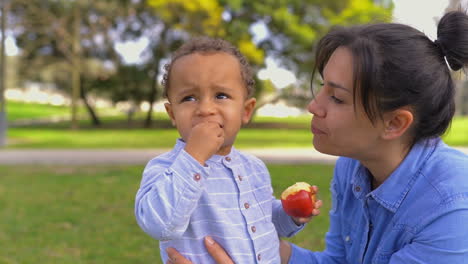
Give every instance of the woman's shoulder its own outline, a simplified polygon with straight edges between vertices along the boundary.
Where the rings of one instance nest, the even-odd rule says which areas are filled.
[[[430,158],[426,162],[425,166],[421,167],[421,174],[428,183],[440,197],[442,200],[450,200],[455,196],[463,195],[468,196],[468,156],[462,152],[444,144],[440,144],[440,146],[437,146]]]
[[[425,165],[423,169],[426,175],[439,174],[445,174],[449,173],[462,176],[465,175],[468,181],[468,155],[452,147],[448,146],[445,143],[441,142],[434,150],[432,155],[428,158]]]

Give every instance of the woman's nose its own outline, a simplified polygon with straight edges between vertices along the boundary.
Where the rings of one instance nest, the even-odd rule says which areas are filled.
[[[309,103],[307,108],[310,113],[316,116],[323,117],[325,116],[326,112],[325,108],[324,107],[320,102],[320,94],[315,95],[313,98]]]

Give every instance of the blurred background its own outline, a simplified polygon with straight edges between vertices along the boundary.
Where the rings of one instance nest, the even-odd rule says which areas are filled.
[[[241,149],[311,149],[310,115],[304,108],[311,99],[310,84],[316,43],[331,27],[376,22],[396,22],[412,25],[435,40],[437,22],[447,10],[468,10],[467,0],[197,0],[0,0],[1,29],[0,68],[0,153],[19,160],[28,151],[41,152],[45,160],[50,150],[71,150],[73,154],[88,149],[119,151],[129,149],[154,153],[171,148],[179,134],[171,125],[163,107],[161,80],[164,66],[175,49],[191,37],[201,35],[224,38],[234,44],[247,56],[255,71],[257,106],[254,118],[239,134],[235,146]],[[0,164],[0,263],[159,263],[158,243],[139,230],[133,216],[133,199],[138,188],[145,162],[130,164],[109,163],[84,165],[72,157],[68,164]],[[268,163],[276,195],[296,181],[306,181],[319,186],[325,205],[321,215],[298,236],[289,240],[311,249],[320,250],[324,247],[323,238],[328,226],[327,213],[330,201],[328,186],[332,173],[332,165],[311,163],[307,164],[289,165]],[[452,74],[457,83],[457,112],[451,130],[443,137],[450,146],[468,147],[468,81],[463,71]]]
[[[12,0],[2,0],[1,34],[2,38],[0,82],[0,115],[1,145],[8,148],[33,147],[26,142],[41,140],[50,147],[70,147],[56,143],[45,135],[43,139],[24,137],[18,128],[56,124],[74,130],[96,128],[150,129],[155,136],[159,129],[170,128],[165,114],[160,81],[164,72],[163,67],[174,50],[190,37],[202,35],[224,38],[238,46],[254,67],[256,74],[256,96],[259,101],[252,126],[273,122],[277,118],[291,117],[308,119],[305,107],[310,99],[310,74],[314,61],[314,50],[317,40],[333,26],[392,21],[412,25],[424,32],[432,39],[436,39],[436,24],[445,11],[466,8],[466,0],[433,0],[429,1],[379,0],[276,1],[208,0],[201,1],[151,0],[76,1]],[[468,91],[465,75],[455,72],[458,86],[458,115],[463,116],[468,113]],[[171,147],[171,145],[146,144],[146,147]]]

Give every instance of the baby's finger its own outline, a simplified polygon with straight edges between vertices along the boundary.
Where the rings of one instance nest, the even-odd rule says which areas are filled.
[[[321,208],[323,204],[322,200],[317,200],[314,205],[315,205],[315,209],[317,209]]]
[[[311,220],[312,216],[310,217],[301,217],[295,218],[296,223],[303,224],[307,223]]]
[[[318,193],[318,187],[315,185],[313,185],[311,186],[314,193]]]

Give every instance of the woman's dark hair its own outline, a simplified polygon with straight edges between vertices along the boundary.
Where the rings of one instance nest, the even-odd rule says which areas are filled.
[[[162,84],[164,88],[163,95],[167,98],[170,85],[170,74],[172,66],[177,59],[183,56],[195,53],[222,52],[232,55],[237,59],[240,65],[241,75],[248,93],[248,97],[252,97],[254,95],[255,83],[251,67],[244,55],[233,45],[227,41],[219,38],[201,37],[197,37],[184,44],[176,50],[171,59],[170,63],[166,64],[164,67],[165,72],[163,76]]]
[[[409,26],[393,23],[372,24],[334,29],[321,39],[316,50],[316,64],[313,71],[313,77],[317,71],[323,76],[323,70],[333,52],[339,47],[345,47],[350,50],[353,55],[354,73],[354,103],[359,98],[369,119],[374,122],[385,113],[405,106],[412,110],[414,117],[414,122],[412,127],[413,139],[412,144],[422,139],[441,136],[449,127],[455,111],[455,104],[454,99],[455,89],[450,70],[458,70],[468,64],[468,17],[464,12],[454,11],[444,15],[438,25],[437,39],[434,43],[423,33]]]

